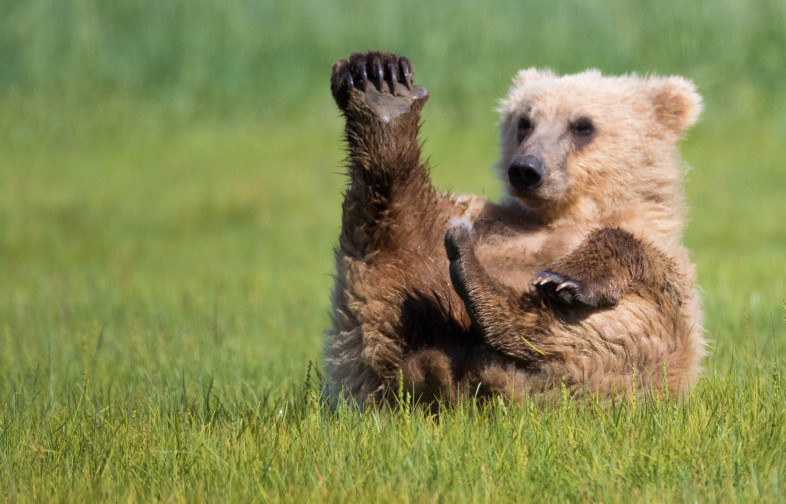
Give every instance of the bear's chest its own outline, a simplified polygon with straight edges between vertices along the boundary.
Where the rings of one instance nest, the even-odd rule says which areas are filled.
[[[499,235],[481,236],[476,245],[476,255],[489,276],[502,284],[518,290],[526,289],[533,275],[567,253],[579,243],[583,237],[582,233],[569,230],[556,231],[546,229],[512,236]]]

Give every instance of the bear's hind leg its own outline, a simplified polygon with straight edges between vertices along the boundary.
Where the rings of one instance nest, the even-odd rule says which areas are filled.
[[[403,392],[412,394],[415,400],[430,405],[435,408],[437,402],[450,403],[456,400],[451,360],[444,352],[437,349],[424,349],[407,356],[402,364]]]
[[[418,135],[420,112],[428,96],[425,89],[412,83],[412,64],[405,58],[373,51],[366,53],[356,53],[334,65],[331,80],[331,92],[344,117],[349,183],[344,195],[342,225],[336,257],[337,270],[333,292],[333,326],[327,333],[329,340],[326,350],[331,394],[337,396],[342,389],[360,405],[376,403],[395,391],[406,357],[423,349],[426,339],[452,325],[451,299],[452,289],[444,274],[444,260],[441,253],[441,239],[455,203],[432,186],[427,166],[421,162]],[[451,376],[443,355],[426,352],[408,360],[404,378],[421,396],[447,398],[443,391],[449,392]],[[435,316],[430,326],[422,327],[423,314]]]
[[[348,60],[340,60],[334,64],[331,79],[331,92],[346,121],[345,133],[348,150],[348,174],[350,178],[343,205],[343,218],[340,245],[342,252],[351,257],[362,260],[382,249],[397,249],[402,241],[391,238],[391,233],[399,229],[411,235],[413,228],[412,215],[435,215],[440,198],[431,183],[428,168],[421,162],[418,135],[420,112],[428,97],[427,89],[412,83],[414,69],[408,59],[391,54],[373,51],[366,53],[353,53]],[[415,235],[423,233],[417,227]]]

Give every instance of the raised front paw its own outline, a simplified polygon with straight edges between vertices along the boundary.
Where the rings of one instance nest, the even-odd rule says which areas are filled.
[[[592,307],[611,306],[617,303],[619,299],[608,292],[593,288],[587,283],[555,272],[549,269],[544,269],[537,273],[530,282],[542,297],[570,306],[583,305]]]
[[[371,110],[385,122],[410,111],[412,103],[427,97],[428,93],[425,87],[413,85],[414,70],[412,64],[407,58],[388,53],[382,53],[378,51],[370,51],[366,53],[353,53],[348,60],[339,60],[333,66],[331,80],[331,91],[339,108],[346,112],[353,106],[362,106]],[[357,96],[359,100],[353,100],[353,95]]]

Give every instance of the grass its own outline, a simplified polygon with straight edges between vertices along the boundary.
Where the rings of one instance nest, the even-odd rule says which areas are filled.
[[[786,395],[783,375],[786,352],[786,208],[784,59],[786,8],[778,1],[657,4],[618,1],[520,5],[505,1],[427,6],[412,2],[193,2],[0,1],[0,163],[0,490],[7,501],[83,501],[460,501],[782,501],[786,492]],[[424,135],[438,187],[498,197],[499,190],[490,169],[496,154],[493,107],[517,68],[536,64],[567,72],[595,65],[608,72],[679,73],[695,79],[706,100],[706,114],[681,147],[692,169],[685,186],[692,209],[686,239],[698,268],[712,350],[696,389],[682,402],[639,397],[635,404],[554,406],[465,403],[434,420],[406,404],[397,411],[326,411],[319,406],[321,331],[327,326],[333,250],[340,223],[341,126],[326,89],[330,63],[355,49],[385,47],[410,55],[433,96],[425,113]]]

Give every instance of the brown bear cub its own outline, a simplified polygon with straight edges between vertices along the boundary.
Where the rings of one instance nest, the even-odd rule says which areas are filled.
[[[342,227],[337,252],[332,318],[325,352],[329,395],[365,405],[385,403],[403,386],[424,402],[457,400],[463,396],[503,395],[515,400],[549,395],[564,388],[571,394],[592,393],[607,397],[635,388],[684,393],[696,378],[705,346],[694,269],[680,240],[686,216],[681,186],[683,168],[675,146],[683,131],[696,121],[702,102],[691,82],[678,78],[605,77],[593,70],[565,77],[531,69],[520,72],[502,106],[500,171],[509,193],[499,205],[477,197],[442,194],[431,183],[428,166],[422,161],[418,136],[420,112],[428,97],[427,89],[413,84],[413,65],[404,57],[373,51],[335,63],[330,88],[346,122],[349,183],[344,197]]]

